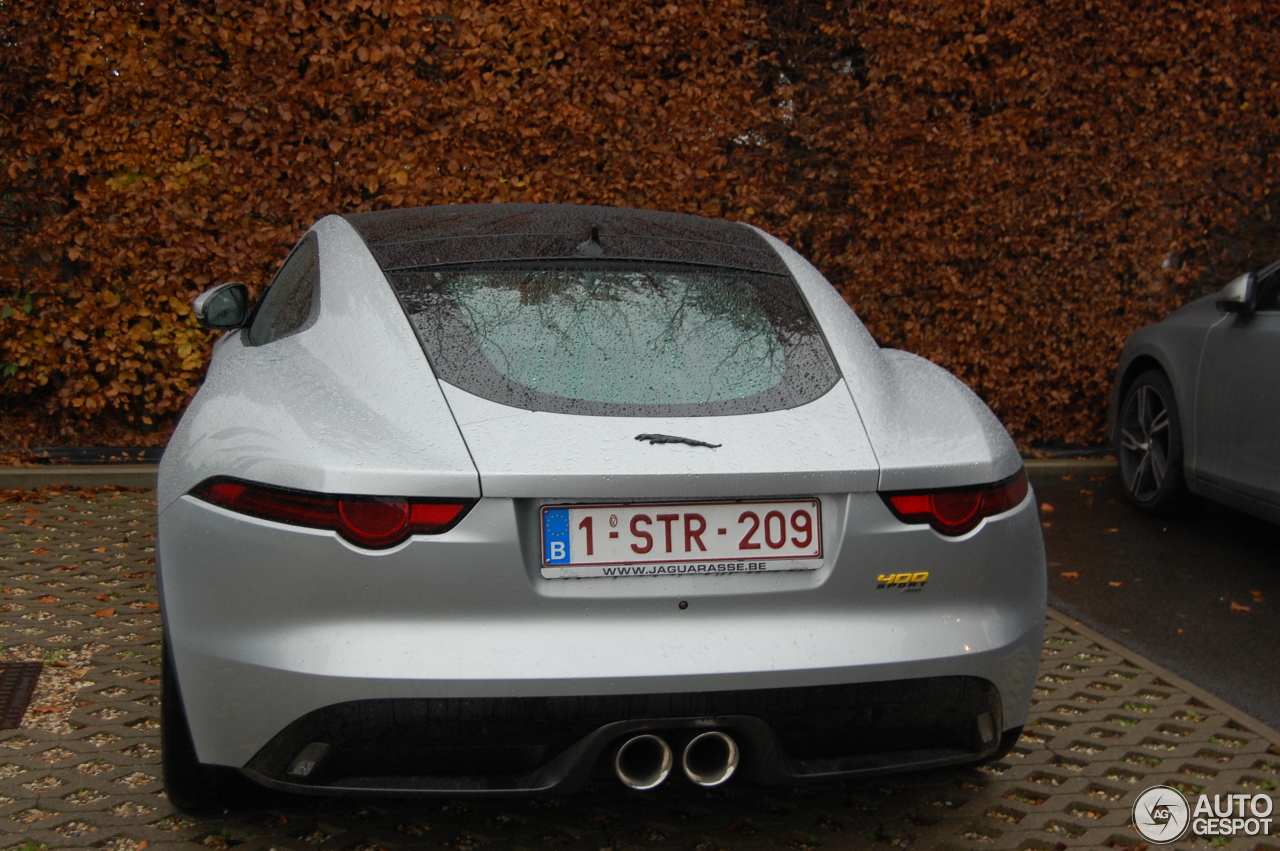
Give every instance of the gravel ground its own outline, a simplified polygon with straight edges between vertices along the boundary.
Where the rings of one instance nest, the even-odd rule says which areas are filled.
[[[159,759],[158,695],[161,628],[154,582],[154,503],[150,491],[114,489],[0,493],[0,640],[5,660],[43,660],[45,669],[21,729],[0,731],[0,849],[99,848],[120,851],[158,846],[355,851],[417,847],[455,849],[684,849],[690,851],[845,848],[995,849],[1144,848],[1128,822],[1135,793],[1157,783],[1178,784],[1187,792],[1274,792],[1280,782],[1280,749],[1126,658],[1123,650],[1097,643],[1050,618],[1036,703],[1025,736],[1009,757],[991,766],[894,776],[871,781],[763,788],[736,783],[709,792],[676,781],[643,795],[610,783],[559,799],[419,802],[289,797],[265,792],[243,810],[197,820],[174,812],[162,795]],[[1230,848],[1280,850],[1280,839],[1239,839]],[[1176,847],[1207,847],[1203,839]]]

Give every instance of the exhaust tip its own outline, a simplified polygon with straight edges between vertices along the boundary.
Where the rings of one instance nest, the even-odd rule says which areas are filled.
[[[713,787],[723,784],[733,775],[739,763],[740,751],[733,738],[722,731],[711,731],[700,734],[690,741],[684,750],[682,764],[684,772],[691,781],[700,786]]]
[[[630,738],[619,747],[614,760],[616,773],[620,781],[629,788],[640,791],[645,791],[655,788],[665,781],[671,772],[673,764],[672,750],[666,741],[656,735],[644,734]]]

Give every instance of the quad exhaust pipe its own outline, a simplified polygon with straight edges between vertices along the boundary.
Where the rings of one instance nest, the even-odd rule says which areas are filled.
[[[674,761],[671,747],[665,740],[655,734],[642,734],[630,738],[619,747],[614,760],[615,772],[621,782],[629,788],[641,791],[651,790],[663,783],[671,773]],[[722,731],[707,731],[696,736],[685,746],[681,761],[684,774],[695,784],[708,788],[721,785],[734,774],[740,759],[740,751],[733,738]]]
[[[710,788],[723,784],[733,775],[739,763],[740,753],[738,746],[732,737],[722,731],[707,731],[692,739],[685,748],[682,759],[682,767],[686,776],[697,785]]]
[[[644,791],[656,788],[669,777],[673,764],[673,756],[671,748],[664,739],[652,734],[644,734],[633,737],[625,742],[617,751],[614,762],[615,771],[620,781],[628,787],[635,790]]]

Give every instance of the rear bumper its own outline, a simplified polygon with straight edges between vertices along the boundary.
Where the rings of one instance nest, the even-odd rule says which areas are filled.
[[[612,756],[626,739],[642,733],[658,734],[679,754],[692,737],[711,728],[730,734],[741,748],[741,774],[758,782],[775,783],[921,769],[975,761],[991,755],[1002,745],[1000,695],[993,684],[974,677],[940,677],[910,680],[830,686],[691,693],[538,698],[364,700],[329,706],[300,718],[272,739],[242,771],[261,784],[292,791],[317,794],[537,794],[569,791],[606,772]],[[324,753],[302,777],[289,771],[307,747],[310,754]]]
[[[373,554],[356,550],[332,534],[246,518],[184,496],[160,515],[159,575],[167,636],[199,760],[247,770],[266,782],[285,783],[272,763],[254,763],[301,720],[340,706],[441,706],[449,700],[500,706],[502,701],[719,694],[837,688],[959,677],[987,682],[1000,701],[996,732],[1023,724],[1039,662],[1045,610],[1045,566],[1034,498],[960,539],[944,539],[926,527],[904,526],[874,493],[822,497],[826,564],[821,570],[761,575],[546,581],[538,576],[538,549],[524,546],[537,505],[486,498],[452,531]],[[595,731],[614,723],[730,716],[762,718],[759,710],[729,708],[597,718],[560,744],[609,742]],[[927,587],[906,592],[878,586],[881,574],[930,570]],[[982,756],[971,750],[920,759],[964,761]],[[805,759],[782,748],[787,760]]]

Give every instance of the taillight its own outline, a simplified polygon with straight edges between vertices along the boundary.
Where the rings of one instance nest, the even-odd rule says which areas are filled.
[[[394,546],[413,534],[441,534],[456,525],[474,504],[476,500],[427,500],[412,498],[328,495],[273,487],[224,478],[205,480],[190,492],[192,496],[233,511],[282,523],[335,531],[351,542],[366,548],[374,549]]]
[[[1029,490],[1025,470],[994,484],[970,488],[959,488],[922,492],[881,493],[886,503],[900,520],[907,523],[928,523],[939,533],[950,536],[963,535],[977,526],[984,518],[1010,510],[1022,502]]]

